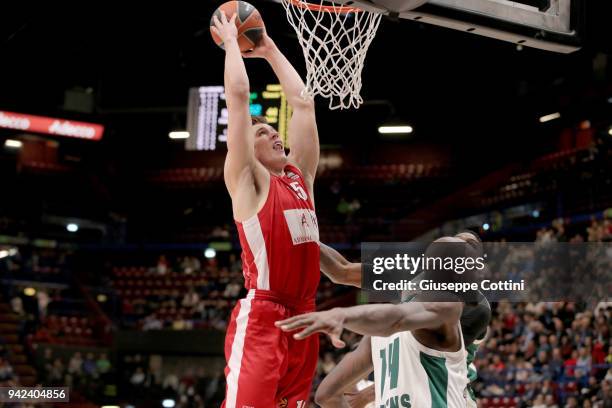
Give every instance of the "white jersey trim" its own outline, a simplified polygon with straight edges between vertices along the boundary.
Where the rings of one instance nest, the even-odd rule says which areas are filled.
[[[227,389],[226,408],[236,408],[236,401],[238,393],[238,385],[244,348],[244,344],[251,306],[251,301],[255,295],[254,291],[249,291],[248,295],[244,299],[240,300],[240,309],[236,321],[236,330],[233,342],[231,348],[231,353],[228,362],[229,372],[227,376]]]
[[[255,215],[242,223],[243,231],[256,266],[257,272],[257,289],[270,290],[270,283],[269,279],[270,273],[266,245],[258,215]]]

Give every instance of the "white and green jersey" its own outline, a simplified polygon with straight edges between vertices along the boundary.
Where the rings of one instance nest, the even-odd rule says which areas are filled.
[[[376,408],[464,408],[468,406],[468,371],[467,354],[461,334],[461,348],[455,352],[443,352],[426,347],[417,341],[410,331],[396,333],[388,337],[371,337],[372,358],[375,378]]]
[[[484,338],[475,340],[470,344],[466,347],[467,355],[467,364],[468,382],[469,380],[468,389],[468,408],[477,408],[477,399],[473,389],[472,384],[476,381],[477,377],[477,370],[474,362],[479,345],[484,341]]]

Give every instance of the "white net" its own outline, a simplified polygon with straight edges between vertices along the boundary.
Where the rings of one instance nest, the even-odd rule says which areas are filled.
[[[360,92],[362,85],[361,76],[367,51],[376,33],[382,15],[352,8],[327,3],[323,0],[316,0],[309,4],[299,0],[282,0],[289,22],[296,32],[303,51],[307,68],[307,77],[305,95],[311,96],[318,95],[329,99],[329,109],[337,109],[358,108],[363,102]]]

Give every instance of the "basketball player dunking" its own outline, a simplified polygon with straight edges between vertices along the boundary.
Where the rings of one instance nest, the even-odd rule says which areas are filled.
[[[300,94],[305,86],[299,75],[269,37],[265,34],[255,49],[246,56],[263,58],[269,63],[280,82],[293,111],[288,130],[291,149],[288,157],[277,131],[271,126],[250,116],[249,105],[249,80],[236,38],[237,32],[233,16],[230,20],[221,12],[221,19],[214,17],[215,31],[223,41],[225,52],[225,91],[229,115],[227,153],[224,171],[225,182],[232,200],[232,206],[242,248],[243,270],[248,296],[238,302],[232,313],[225,342],[227,389],[223,407],[234,408],[306,407],[318,356],[318,340],[315,335],[306,341],[298,341],[275,326],[273,322],[315,310],[314,300],[320,276],[319,267],[318,225],[314,209],[313,183],[319,158],[319,145],[313,100],[301,98]]]

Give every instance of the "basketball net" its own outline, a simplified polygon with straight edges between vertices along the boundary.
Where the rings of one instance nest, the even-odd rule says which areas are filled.
[[[306,87],[302,93],[303,98],[318,95],[329,99],[329,109],[337,109],[358,108],[363,102],[360,92],[362,85],[361,76],[367,51],[375,35],[381,19],[381,14],[364,11],[353,7],[344,7],[333,4],[325,5],[325,0],[315,0],[312,4],[301,0],[282,0],[289,22],[296,32],[303,51],[307,69]]]

